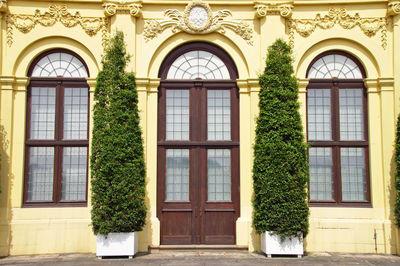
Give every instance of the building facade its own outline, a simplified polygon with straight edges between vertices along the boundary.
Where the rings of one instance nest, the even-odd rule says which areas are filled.
[[[310,207],[310,232],[305,241],[305,250],[311,252],[346,252],[400,254],[400,233],[394,222],[395,176],[394,147],[397,114],[400,110],[400,1],[376,0],[348,0],[228,1],[224,0],[184,1],[145,0],[141,1],[74,0],[68,1],[38,1],[0,0],[0,131],[1,137],[0,256],[28,254],[95,252],[95,238],[90,227],[90,175],[88,159],[90,151],[93,100],[96,77],[101,68],[102,53],[109,37],[117,30],[123,31],[128,51],[132,56],[127,70],[135,72],[138,91],[147,173],[146,186],[147,222],[139,237],[139,251],[147,251],[149,246],[173,244],[233,244],[254,251],[260,250],[260,240],[252,225],[252,148],[258,110],[258,75],[264,71],[267,48],[278,38],[283,38],[293,47],[294,67],[299,86],[300,111],[309,145],[310,171],[309,197]]]

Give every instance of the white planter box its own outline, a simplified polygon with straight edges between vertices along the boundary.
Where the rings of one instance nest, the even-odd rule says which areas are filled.
[[[281,237],[275,234],[275,235],[270,232],[266,232],[261,235],[261,250],[270,258],[272,254],[279,255],[297,255],[300,259],[303,254],[303,235],[300,231],[297,235],[290,238],[288,237],[281,241]]]
[[[137,253],[138,249],[138,232],[132,232],[130,233],[109,233],[107,236],[103,235],[97,235],[97,241],[96,256],[100,258],[104,256],[129,256],[130,259]]]

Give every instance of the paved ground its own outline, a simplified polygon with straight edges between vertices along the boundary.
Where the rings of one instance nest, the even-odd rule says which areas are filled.
[[[389,265],[400,265],[400,257],[396,256],[380,255],[367,255],[353,254],[331,253],[314,253],[299,259],[292,257],[279,257],[267,258],[263,255],[254,253],[238,252],[174,252],[169,252],[165,253],[149,254],[139,254],[133,259],[120,258],[104,259],[100,260],[96,258],[94,254],[78,254],[56,255],[22,256],[9,257],[0,259],[0,265],[63,265],[74,265],[114,265],[118,266],[127,265],[203,265],[239,265],[243,266],[248,265],[344,265],[378,265],[382,266]]]

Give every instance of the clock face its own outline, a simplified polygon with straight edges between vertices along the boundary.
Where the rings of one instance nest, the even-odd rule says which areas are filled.
[[[189,20],[192,25],[197,28],[201,28],[205,26],[208,20],[208,13],[206,9],[204,7],[200,6],[195,6],[193,7],[192,7],[189,13]]]

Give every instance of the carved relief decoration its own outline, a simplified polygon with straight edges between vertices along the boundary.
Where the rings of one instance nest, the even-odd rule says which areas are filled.
[[[226,29],[230,29],[247,41],[248,44],[253,45],[252,36],[253,38],[253,29],[247,24],[242,21],[230,20],[226,18],[232,16],[231,12],[227,9],[221,10],[213,14],[209,5],[201,1],[195,0],[187,5],[183,13],[175,9],[169,9],[164,12],[166,18],[162,20],[158,20],[152,19],[145,21],[144,30],[144,34],[146,41],[148,41],[154,38],[168,28],[172,28],[172,32],[175,33],[182,31],[191,34],[207,34],[213,32],[225,33]]]
[[[131,16],[138,17],[140,16],[142,7],[141,2],[137,1],[133,2],[119,1],[110,1],[103,4],[105,16],[112,16],[119,12],[123,13],[124,12],[129,13]]]
[[[281,16],[286,18],[291,17],[293,8],[293,5],[289,4],[273,3],[258,3],[256,2],[254,7],[256,10],[256,16],[259,17],[264,17],[268,15],[281,15]]]
[[[43,13],[37,9],[34,15],[16,14],[11,14],[7,15],[6,24],[7,22],[7,42],[10,47],[13,42],[13,29],[15,28],[24,34],[28,33],[38,25],[46,27],[52,26],[58,22],[62,23],[66,27],[71,28],[79,25],[89,36],[94,36],[100,31],[102,32],[103,46],[106,45],[109,33],[109,19],[102,17],[82,17],[78,11],[74,15],[69,12],[66,5],[50,5],[49,10]]]
[[[321,29],[329,29],[339,24],[343,29],[352,29],[358,26],[364,34],[369,37],[375,36],[377,32],[381,32],[381,45],[385,50],[387,46],[387,26],[388,22],[386,17],[379,17],[361,18],[357,12],[354,16],[347,15],[347,10],[343,8],[330,8],[327,15],[323,17],[318,13],[314,19],[289,19],[289,43],[292,47],[294,44],[294,30],[303,37],[308,37],[314,32],[317,27]]]
[[[400,1],[393,1],[388,4],[388,14],[391,15],[395,15],[400,14]]]

